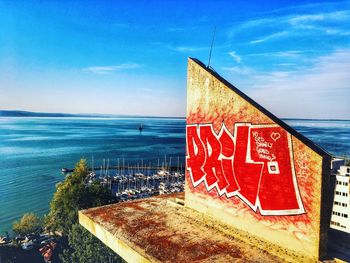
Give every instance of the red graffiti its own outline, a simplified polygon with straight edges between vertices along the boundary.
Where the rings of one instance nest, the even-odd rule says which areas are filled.
[[[194,187],[204,182],[208,192],[215,187],[219,195],[225,195],[229,198],[237,196],[256,212],[259,211],[263,215],[292,215],[305,213],[298,188],[294,167],[291,140],[290,135],[278,125],[265,125],[235,124],[235,137],[223,126],[217,135],[210,124],[187,125],[187,167]]]

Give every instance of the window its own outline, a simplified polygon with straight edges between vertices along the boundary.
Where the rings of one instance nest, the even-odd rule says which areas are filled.
[[[340,223],[333,221],[331,221],[331,225],[340,226]]]

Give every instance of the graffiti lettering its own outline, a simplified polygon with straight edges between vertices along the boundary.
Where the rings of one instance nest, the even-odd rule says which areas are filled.
[[[217,135],[210,124],[187,125],[187,167],[194,187],[204,182],[208,192],[215,187],[219,195],[225,195],[229,198],[237,196],[256,212],[258,211],[263,215],[287,215],[300,214],[305,212],[300,196],[294,169],[290,135],[277,125],[265,125],[235,124],[234,137],[224,125]]]

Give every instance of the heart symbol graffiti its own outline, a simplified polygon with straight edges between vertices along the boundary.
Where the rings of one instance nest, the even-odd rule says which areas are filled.
[[[272,132],[271,137],[274,141],[278,140],[281,136],[280,133],[273,133]]]

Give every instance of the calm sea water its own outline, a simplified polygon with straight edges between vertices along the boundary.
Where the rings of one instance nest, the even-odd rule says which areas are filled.
[[[164,155],[171,158],[175,161],[179,155],[183,163],[185,152],[185,119],[146,118],[131,118],[109,119],[75,118],[0,118],[0,235],[11,229],[12,222],[19,219],[25,212],[32,212],[42,215],[47,213],[52,195],[55,190],[55,185],[65,177],[61,174],[61,167],[72,167],[82,157],[86,157],[90,161],[93,154],[96,166],[100,166],[103,159],[110,158],[110,164],[117,165],[117,158],[125,158],[126,162],[135,163],[143,161],[157,163],[158,158],[164,159]],[[350,155],[350,121],[326,121],[288,120],[287,123],[334,155]],[[145,128],[141,134],[137,129],[142,122]]]

